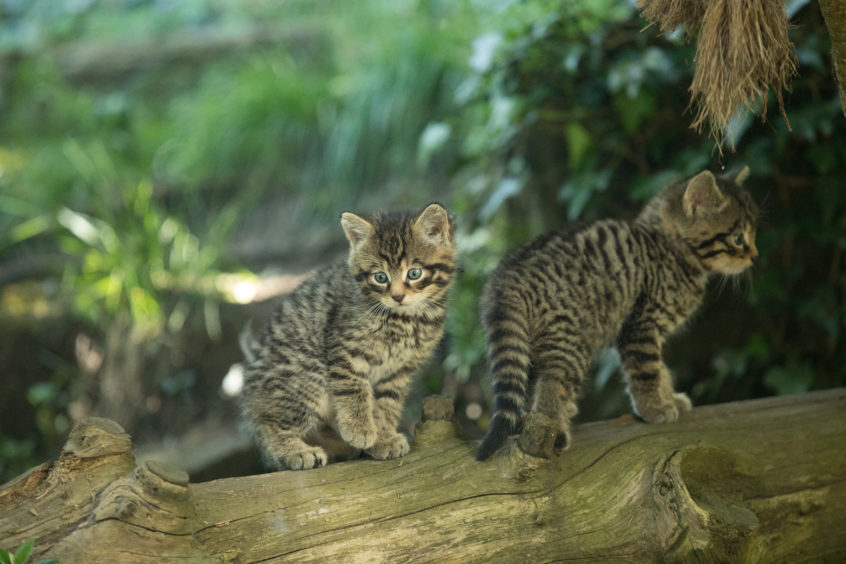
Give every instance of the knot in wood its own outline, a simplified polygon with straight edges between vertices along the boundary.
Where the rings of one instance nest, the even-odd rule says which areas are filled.
[[[131,438],[119,424],[113,420],[96,417],[89,417],[77,424],[71,432],[66,443],[63,448],[64,452],[69,453],[79,458],[93,458],[126,453],[131,450]]]
[[[424,398],[423,409],[423,421],[452,421],[454,414],[454,402],[453,397],[437,395],[432,395]]]
[[[182,499],[188,497],[188,488],[189,478],[187,473],[166,463],[158,461],[148,461],[139,466],[136,471],[136,478],[146,491],[160,498]]]

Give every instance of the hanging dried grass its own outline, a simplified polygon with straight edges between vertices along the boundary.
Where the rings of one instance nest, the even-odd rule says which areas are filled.
[[[758,99],[763,100],[762,118],[766,119],[766,98],[770,86],[776,90],[780,112],[789,126],[783,102],[782,90],[788,88],[788,80],[797,71],[793,46],[788,37],[788,21],[782,0],[709,0],[700,27],[695,60],[695,72],[690,89],[696,112],[692,127],[700,131],[706,126],[720,146],[724,138],[724,132],[730,121],[741,109],[750,110]]]
[[[638,0],[636,5],[646,19],[658,24],[661,31],[669,32],[681,26],[688,35],[692,35],[704,15],[706,0]]]
[[[788,89],[790,77],[796,73],[796,65],[794,47],[788,36],[788,20],[782,0],[639,0],[638,5],[644,17],[658,24],[662,30],[670,30],[682,25],[689,37],[698,29],[694,76],[691,86],[691,106],[695,108],[695,116],[692,127],[701,132],[706,126],[721,152],[726,129],[741,110],[751,110],[759,98],[763,103],[762,118],[766,120],[766,101],[769,88],[776,89],[780,113],[790,129],[784,106],[782,91]]]

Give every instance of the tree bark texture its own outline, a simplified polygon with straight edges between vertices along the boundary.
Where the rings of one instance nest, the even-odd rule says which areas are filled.
[[[846,115],[846,3],[842,0],[819,0],[820,8],[828,30],[832,45],[831,55],[832,59],[833,73],[838,86],[841,102],[845,117]]]
[[[92,418],[75,427],[59,458],[36,467],[0,488],[0,547],[12,549],[33,538],[35,558],[57,558],[64,562],[312,562],[547,562],[552,561],[653,562],[745,562],[842,561],[846,547],[846,388],[697,408],[673,424],[647,425],[630,417],[576,426],[571,449],[544,458],[525,455],[515,440],[486,463],[473,459],[475,444],[460,437],[450,419],[451,401],[429,397],[411,451],[405,458],[387,461],[357,460],[301,472],[290,471],[189,484],[187,473],[164,464],[148,461],[136,467],[129,438],[113,421]]]

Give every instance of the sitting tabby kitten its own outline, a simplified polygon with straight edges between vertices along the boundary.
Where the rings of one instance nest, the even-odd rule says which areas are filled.
[[[357,455],[360,449],[378,460],[399,457],[410,451],[407,439],[396,430],[412,376],[434,349],[443,334],[447,291],[452,283],[456,260],[453,224],[444,208],[434,203],[418,214],[394,212],[361,217],[348,212],[341,215],[341,223],[350,244],[349,257],[319,271],[288,296],[268,324],[250,359],[242,399],[242,411],[254,430],[262,450],[272,464],[282,468],[307,469],[325,464],[335,455]]]
[[[488,340],[488,356],[495,400],[494,416],[476,455],[480,461],[490,457],[521,424],[521,416],[528,410],[540,411],[558,424],[557,445],[570,445],[570,418],[577,413],[576,401],[593,356],[600,347],[617,345],[634,411],[648,423],[674,422],[682,412],[692,409],[687,395],[674,392],[670,372],[660,358],[665,339],[698,308],[703,299],[707,279],[713,274],[738,274],[750,266],[758,256],[755,244],[757,208],[749,195],[739,187],[750,171],[746,167],[717,178],[707,171],[668,187],[652,199],[634,222],[604,220],[547,233],[506,257],[488,279],[481,298],[482,320]]]

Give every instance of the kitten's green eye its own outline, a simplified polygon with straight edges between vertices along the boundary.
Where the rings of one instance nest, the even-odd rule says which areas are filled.
[[[732,240],[733,244],[738,247],[742,246],[744,241],[744,237],[742,233],[737,233],[733,235]]]
[[[419,279],[422,275],[423,273],[422,269],[416,267],[408,270],[407,274],[407,278],[410,280],[415,280]]]
[[[378,272],[373,275],[373,277],[374,281],[379,284],[385,284],[387,283],[389,279],[388,275],[384,272]]]

